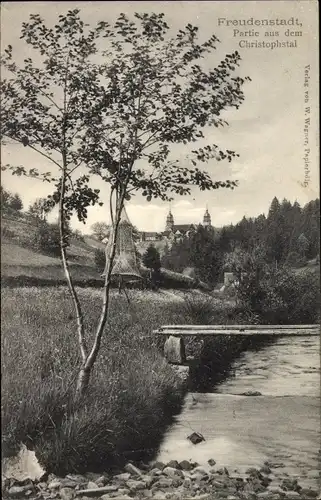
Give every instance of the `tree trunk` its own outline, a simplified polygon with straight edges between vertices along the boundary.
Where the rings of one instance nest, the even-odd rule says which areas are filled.
[[[114,228],[112,245],[106,272],[103,293],[103,302],[101,314],[96,332],[95,340],[92,348],[86,359],[84,364],[79,373],[76,392],[77,396],[79,397],[84,394],[87,388],[93,366],[97,358],[101,343],[102,336],[108,315],[109,307],[109,296],[111,281],[111,274],[116,251],[116,244],[118,231],[118,227],[120,222],[124,199],[124,193],[120,198],[118,206],[116,209],[116,216],[114,222]]]
[[[76,395],[80,397],[84,395],[88,387],[91,373],[92,367],[89,367],[83,366],[80,371],[78,375],[76,390]]]

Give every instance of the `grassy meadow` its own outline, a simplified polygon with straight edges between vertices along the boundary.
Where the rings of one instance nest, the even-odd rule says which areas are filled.
[[[80,405],[73,402],[74,385],[79,365],[75,319],[67,289],[62,288],[22,288],[2,290],[2,431],[6,454],[14,453],[21,441],[33,448],[45,469],[59,473],[104,468],[119,463],[133,456],[135,451],[157,446],[162,430],[174,413],[179,410],[184,393],[181,383],[172,369],[165,361],[155,339],[151,334],[154,327],[167,322],[176,322],[180,320],[172,297],[166,299],[166,294],[156,294],[160,299],[150,302],[152,292],[136,292],[129,308],[125,297],[113,293],[111,312],[99,359],[96,365],[88,395]],[[100,308],[100,297],[98,292],[87,289],[79,291],[86,318],[89,342],[92,337]]]

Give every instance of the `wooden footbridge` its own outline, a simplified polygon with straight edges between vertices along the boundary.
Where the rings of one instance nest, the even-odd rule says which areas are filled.
[[[164,353],[168,362],[175,364],[183,364],[186,360],[184,338],[189,337],[206,338],[224,335],[225,336],[255,336],[278,337],[299,336],[303,337],[316,336],[320,336],[321,331],[319,323],[312,325],[167,325],[163,326],[153,333],[166,337],[164,348]]]

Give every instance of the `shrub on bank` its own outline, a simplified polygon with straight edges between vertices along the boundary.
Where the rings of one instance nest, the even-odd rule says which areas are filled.
[[[184,295],[184,308],[191,321],[192,324],[213,324],[215,315],[214,314],[214,299],[212,295],[206,294],[201,294],[197,292],[191,292]]]
[[[244,313],[253,318],[255,323],[272,324],[313,324],[318,322],[320,317],[320,282],[319,277],[314,271],[308,271],[301,273],[295,273],[290,269],[284,266],[278,269],[268,267],[258,276],[255,269],[246,273],[240,280],[236,290],[236,297],[240,308],[244,309]]]
[[[79,361],[75,335],[75,318],[66,289],[29,289],[2,290],[2,374],[2,424],[4,455],[14,453],[22,442],[35,451],[40,462],[47,471],[62,475],[68,473],[104,469],[121,464],[126,460],[144,455],[141,450],[157,447],[167,424],[180,407],[185,392],[173,369],[165,362],[158,348],[156,339],[151,336],[152,329],[169,319],[171,311],[175,322],[175,310],[161,304],[153,304],[154,316],[150,318],[150,303],[133,301],[129,308],[124,297],[114,293],[109,328],[109,338],[105,339],[88,393],[81,403],[76,403],[73,397],[75,380],[79,365]],[[100,304],[100,298],[97,292],[81,290],[81,297],[92,336]]]

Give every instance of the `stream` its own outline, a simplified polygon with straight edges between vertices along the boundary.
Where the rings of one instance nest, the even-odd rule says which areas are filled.
[[[164,437],[158,457],[162,461],[191,459],[206,467],[208,459],[213,458],[216,462],[216,467],[226,466],[229,470],[242,473],[249,467],[261,467],[265,461],[270,463],[275,479],[288,476],[296,477],[302,486],[315,487],[319,478],[320,425],[320,354],[318,337],[292,337],[276,339],[258,350],[244,352],[232,365],[229,374],[225,380],[212,388],[212,392],[202,393],[188,393],[182,411]],[[194,431],[200,432],[206,440],[194,446],[186,437]],[[258,391],[262,396],[240,396],[247,391]]]

